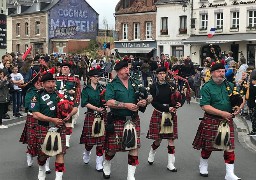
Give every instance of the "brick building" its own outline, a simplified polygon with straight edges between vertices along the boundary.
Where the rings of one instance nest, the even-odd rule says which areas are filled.
[[[32,46],[33,54],[37,52],[42,53],[51,53],[55,52],[60,53],[64,53],[75,52],[87,47],[89,41],[96,38],[98,31],[98,13],[84,0],[39,0],[28,3],[28,2],[17,1],[9,7],[8,11],[9,15],[9,21],[11,25],[6,27],[12,31],[12,40],[10,44],[12,51],[20,52],[22,53],[26,51],[27,47]]]
[[[132,54],[135,56],[147,58],[152,57],[156,55],[156,29],[155,31],[156,23],[156,6],[153,4],[158,0],[120,0],[116,6],[115,13],[116,24],[117,38],[115,42],[115,48],[122,54]]]

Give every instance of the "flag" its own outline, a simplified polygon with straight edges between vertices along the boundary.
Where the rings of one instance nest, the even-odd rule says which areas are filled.
[[[215,30],[215,28],[211,28],[209,33],[208,34],[208,38],[212,38],[214,36],[216,28]]]
[[[24,61],[28,55],[28,53],[29,55],[32,49],[32,46],[30,46],[23,55],[22,58]]]

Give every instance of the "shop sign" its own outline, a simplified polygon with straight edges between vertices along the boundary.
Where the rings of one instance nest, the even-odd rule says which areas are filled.
[[[159,45],[183,45],[183,42],[181,41],[159,41]]]
[[[115,45],[116,48],[154,48],[156,44],[154,40],[153,42],[116,42]]]
[[[218,3],[216,4],[210,3],[207,5],[203,3],[199,8],[215,8],[227,6],[227,5],[226,1],[225,3]],[[256,3],[256,0],[252,1],[238,1],[236,0],[232,2],[231,5],[237,5],[248,4],[252,4]]]

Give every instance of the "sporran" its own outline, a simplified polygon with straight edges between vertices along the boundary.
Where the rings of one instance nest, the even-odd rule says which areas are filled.
[[[124,126],[122,142],[123,149],[128,151],[134,149],[138,148],[137,147],[137,136],[136,127],[134,123],[132,122],[131,117],[126,117],[127,120]]]
[[[169,113],[164,112],[162,113],[161,128],[159,134],[172,134],[173,132],[173,124],[172,115]]]
[[[55,156],[61,153],[62,151],[62,146],[60,133],[58,132],[59,128],[53,127],[51,127],[48,131],[45,138],[43,143],[42,146],[42,152],[48,156],[53,157],[51,156]]]
[[[213,147],[217,149],[224,150],[229,150],[230,148],[230,129],[229,125],[227,121],[221,121],[219,126],[218,129],[217,134],[214,141]]]

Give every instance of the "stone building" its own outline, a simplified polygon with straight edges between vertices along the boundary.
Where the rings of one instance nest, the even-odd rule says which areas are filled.
[[[41,53],[66,53],[75,52],[87,46],[90,39],[96,39],[98,31],[98,13],[84,0],[38,0],[30,3],[19,1],[17,1],[8,8],[10,21],[12,26],[7,27],[12,33],[12,39],[11,43],[12,51],[20,52],[23,53],[31,45],[34,53],[38,52]]]
[[[131,54],[138,57],[150,58],[156,55],[156,6],[154,5],[157,0],[120,0],[116,6],[115,11],[115,17],[116,23],[115,27],[117,32],[117,38],[115,42],[115,47],[119,52],[121,54],[127,54],[127,55]]]

